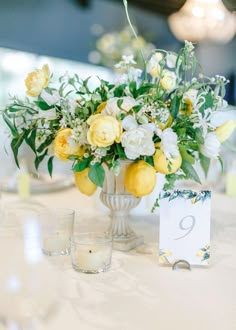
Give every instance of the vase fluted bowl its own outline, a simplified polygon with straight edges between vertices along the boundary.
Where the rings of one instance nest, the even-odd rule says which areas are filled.
[[[115,176],[113,172],[109,170],[106,165],[104,165],[105,173],[105,178],[102,190],[100,196],[102,203],[110,209],[110,214],[112,221],[113,244],[113,248],[117,250],[124,251],[128,251],[144,243],[143,236],[139,236],[131,229],[130,224],[130,217],[129,212],[134,208],[140,203],[141,199],[134,196],[127,191],[124,184],[125,173],[127,168],[131,162],[129,161],[120,161],[121,169],[119,175]]]

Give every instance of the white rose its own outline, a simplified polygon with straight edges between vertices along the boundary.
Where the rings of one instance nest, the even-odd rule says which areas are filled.
[[[167,70],[163,70],[163,74],[161,79],[160,82],[161,86],[164,90],[169,91],[173,90],[176,86],[176,74],[174,72]]]
[[[154,54],[153,54],[147,64],[146,71],[154,78],[159,76],[161,69],[159,62],[163,59],[163,54],[162,54],[158,52]]]
[[[130,159],[135,159],[142,155],[152,156],[155,152],[155,147],[152,139],[153,137],[153,133],[155,125],[151,124],[138,125],[134,117],[128,116],[123,120],[122,125],[126,131],[122,133],[121,139],[121,143],[124,149],[126,156]]]
[[[105,107],[102,111],[101,113],[105,115],[109,115],[115,117],[117,117],[123,111],[128,112],[133,106],[138,105],[138,104],[134,98],[127,96],[125,97],[119,98],[115,97],[108,100]],[[121,105],[121,107],[122,109],[119,108],[117,104],[118,100],[122,100],[123,101]]]
[[[156,134],[161,138],[161,142],[160,147],[163,152],[168,159],[173,158],[177,158],[179,155],[179,149],[177,144],[178,142],[178,137],[176,133],[170,128],[168,128],[164,130],[156,129]]]
[[[217,135],[213,132],[211,132],[206,135],[204,143],[200,146],[200,150],[203,155],[209,158],[216,158],[219,156],[220,148],[221,144],[217,137]]]

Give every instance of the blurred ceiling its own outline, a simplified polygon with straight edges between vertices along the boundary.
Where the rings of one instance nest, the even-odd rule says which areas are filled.
[[[129,4],[137,6],[141,8],[167,16],[168,16],[177,11],[185,4],[186,0],[170,0],[166,1],[160,0],[128,0]],[[236,11],[236,0],[222,0],[228,10],[232,11]],[[81,6],[85,7],[89,5],[92,0],[76,0]],[[106,0],[110,2],[112,1],[121,2],[123,1],[121,0]]]

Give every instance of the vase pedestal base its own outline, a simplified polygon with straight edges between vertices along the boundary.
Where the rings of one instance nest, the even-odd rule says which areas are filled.
[[[113,242],[113,249],[116,250],[126,252],[139,246],[144,244],[144,236],[135,236],[137,237],[132,237],[129,239],[114,239]]]

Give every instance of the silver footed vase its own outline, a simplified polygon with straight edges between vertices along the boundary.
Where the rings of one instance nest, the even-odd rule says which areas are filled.
[[[140,203],[141,199],[134,196],[127,191],[124,184],[125,172],[131,161],[127,161],[123,160],[125,161],[120,161],[121,170],[118,176],[115,176],[113,172],[104,164],[105,178],[102,190],[100,196],[100,198],[103,204],[110,209],[110,214],[112,222],[113,244],[113,249],[121,251],[128,251],[140,245],[144,242],[143,236],[139,236],[134,232],[130,226],[130,217],[129,212],[134,208]]]

